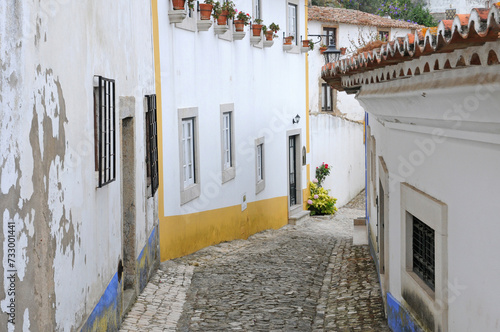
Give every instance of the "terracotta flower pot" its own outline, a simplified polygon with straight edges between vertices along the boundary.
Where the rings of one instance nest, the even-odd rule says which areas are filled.
[[[346,47],[342,47],[341,49],[340,47],[341,55],[345,55],[347,50],[347,48]]]
[[[287,36],[289,37],[284,37],[284,44],[286,45],[290,45],[292,44],[293,36]]]
[[[252,28],[253,36],[260,36],[262,28],[263,25],[261,24],[256,24],[252,25]]]
[[[227,16],[228,12],[227,10],[223,10],[217,19],[218,26],[219,25],[227,25]]]
[[[323,52],[327,50],[327,47],[325,46],[323,46],[319,48],[321,54],[323,54]]]
[[[185,0],[172,0],[173,8],[175,10],[184,10],[185,8]]]
[[[274,32],[272,31],[266,31],[266,40],[268,41],[272,41],[274,36]]]
[[[306,40],[302,40],[302,46],[305,47],[309,47],[309,41],[307,38]]]
[[[234,20],[235,30],[238,31],[244,31],[244,27],[245,25],[243,20]]]
[[[213,5],[211,4],[200,3],[199,5],[200,11],[200,19],[203,20],[210,20],[211,15],[213,7]]]

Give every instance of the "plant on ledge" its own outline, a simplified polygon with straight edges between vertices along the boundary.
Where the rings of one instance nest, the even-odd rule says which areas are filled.
[[[238,11],[240,12],[237,12],[236,19],[242,22],[245,26],[248,25],[251,17],[249,14],[242,11]]]
[[[310,196],[307,202],[307,210],[311,211],[311,215],[330,215],[334,214],[337,210],[335,206],[337,199],[330,196],[329,195],[327,190],[319,186],[314,182],[310,182]]]
[[[234,2],[230,0],[227,0],[222,6],[222,11],[227,11],[227,18],[230,19],[234,18],[236,14],[236,11]]]
[[[273,33],[278,33],[276,32],[280,30],[280,29],[279,25],[274,23],[274,22],[269,25],[269,30],[273,31]]]
[[[187,0],[188,7],[190,10],[194,10],[194,4],[195,0]]]

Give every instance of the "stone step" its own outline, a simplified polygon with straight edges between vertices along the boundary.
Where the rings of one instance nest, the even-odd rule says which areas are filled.
[[[300,221],[306,218],[310,215],[310,211],[306,210],[299,210],[301,211],[296,211],[292,214],[289,217],[289,224],[291,225],[295,225]]]

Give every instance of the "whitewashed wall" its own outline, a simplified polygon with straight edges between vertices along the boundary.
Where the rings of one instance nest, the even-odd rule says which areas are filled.
[[[254,47],[250,44],[248,26],[245,39],[237,41],[223,39],[231,38],[228,32],[222,39],[214,34],[213,27],[208,31],[191,31],[179,28],[169,22],[167,15],[170,2],[163,0],[159,2],[159,20],[162,79],[163,113],[163,135],[164,173],[169,175],[164,178],[165,197],[163,202],[166,216],[170,216],[216,209],[241,204],[242,195],[246,193],[248,202],[277,197],[287,196],[287,130],[302,129],[302,145],[305,145],[306,130],[305,95],[305,54],[298,52],[284,52],[282,48],[282,32],[286,30],[286,1],[262,1],[262,13],[265,25],[276,22],[281,28],[271,48]],[[184,205],[180,205],[179,162],[178,108],[197,107],[199,111],[200,175],[201,191],[200,197]],[[221,185],[221,165],[220,104],[234,103],[234,124],[236,148],[236,178]],[[264,191],[255,196],[255,139],[265,136],[265,168],[266,186]],[[304,0],[299,2],[298,33],[304,35]],[[235,1],[237,9],[252,13],[251,0]],[[292,124],[292,119],[298,114],[301,118],[300,124]],[[302,188],[306,187],[305,167],[303,167]]]
[[[472,8],[485,8],[486,0],[456,0],[452,1],[448,0],[427,0],[427,8],[433,13],[444,13],[446,9],[453,8],[457,10],[457,14],[469,14]],[[496,1],[490,1],[490,3],[494,3]]]
[[[324,162],[329,165],[331,172],[324,182],[323,187],[330,190],[330,195],[337,198],[337,207],[343,206],[364,189],[365,183],[365,179],[364,175],[365,171],[363,133],[363,126],[358,123],[341,118],[322,113],[311,114],[310,122],[311,128],[311,155],[313,162],[311,165],[311,178],[315,178],[315,169]]]
[[[137,219],[137,250],[143,247],[153,226],[151,219],[146,227],[146,199],[144,179],[144,142],[143,101],[144,95],[154,93],[154,79],[151,36],[151,7],[139,1],[129,1],[125,4],[112,1],[69,2],[61,0],[48,2],[28,1],[2,1],[0,8],[1,61],[0,138],[1,179],[0,208],[3,217],[4,233],[2,237],[5,258],[6,240],[6,224],[15,220],[17,251],[16,327],[40,331],[77,329],[91,312],[103,294],[109,282],[116,273],[122,250],[119,115],[120,109],[117,110],[117,181],[97,190],[94,168],[93,75],[102,75],[116,80],[117,107],[119,96],[135,96]],[[2,310],[6,311],[6,268],[0,274],[3,285],[0,291]],[[7,330],[6,314],[0,316],[0,330]]]
[[[389,290],[398,301],[402,301],[401,282],[404,269],[401,265],[403,238],[401,222],[401,183],[405,182],[448,205],[447,252],[444,258],[447,262],[448,284],[448,331],[500,331],[500,319],[496,310],[497,296],[500,290],[497,280],[500,270],[496,253],[500,250],[496,235],[500,232],[497,215],[498,188],[500,184],[496,165],[500,164],[500,138],[496,129],[500,123],[500,118],[494,110],[498,108],[500,86],[497,79],[486,83],[465,79],[466,84],[456,88],[452,83],[467,77],[485,77],[489,75],[499,75],[498,66],[479,67],[437,73],[413,79],[413,83],[429,86],[431,79],[449,83],[436,89],[419,89],[409,93],[388,94],[377,100],[368,96],[374,87],[368,87],[358,98],[369,112],[371,132],[377,140],[377,158],[383,156],[389,171],[389,215],[385,216],[389,234]],[[372,207],[370,217],[371,230],[376,232],[377,210]],[[388,89],[397,86],[401,89],[402,80],[383,85]],[[412,126],[394,123],[394,117],[404,122],[411,118]],[[377,174],[381,173],[377,162]]]

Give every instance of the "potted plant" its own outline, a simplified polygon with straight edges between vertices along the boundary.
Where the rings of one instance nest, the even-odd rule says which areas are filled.
[[[203,20],[208,20],[210,19],[214,3],[214,1],[212,0],[205,0],[205,2],[199,4],[200,12],[200,19]]]
[[[245,26],[249,24],[250,17],[251,18],[249,14],[242,11],[238,11],[236,16],[236,20],[234,20],[235,30],[238,31],[243,31]]]
[[[321,54],[323,54],[323,52],[327,50],[327,46],[325,44],[321,44],[319,49]]]
[[[184,10],[185,8],[185,1],[187,0],[172,0],[172,5],[174,10]]]
[[[253,20],[255,24],[252,25],[252,28],[253,36],[260,36],[263,25],[262,24],[263,20],[258,18]]]
[[[264,26],[262,28],[266,36],[266,40],[271,41],[269,40],[273,40],[273,38],[277,36],[276,34],[280,29],[279,25],[274,23],[271,23],[268,28]],[[264,29],[265,27],[265,31]]]
[[[227,25],[227,12],[223,11],[222,7],[219,1],[216,1],[215,3],[214,1],[212,15],[215,20],[216,20],[218,25]]]
[[[294,38],[294,36],[286,36],[288,37],[284,37],[284,45],[292,45],[292,42]]]
[[[222,6],[222,11],[228,12],[227,13],[226,15],[228,19],[232,19],[235,17],[236,11],[234,2],[230,0],[227,0]]]

